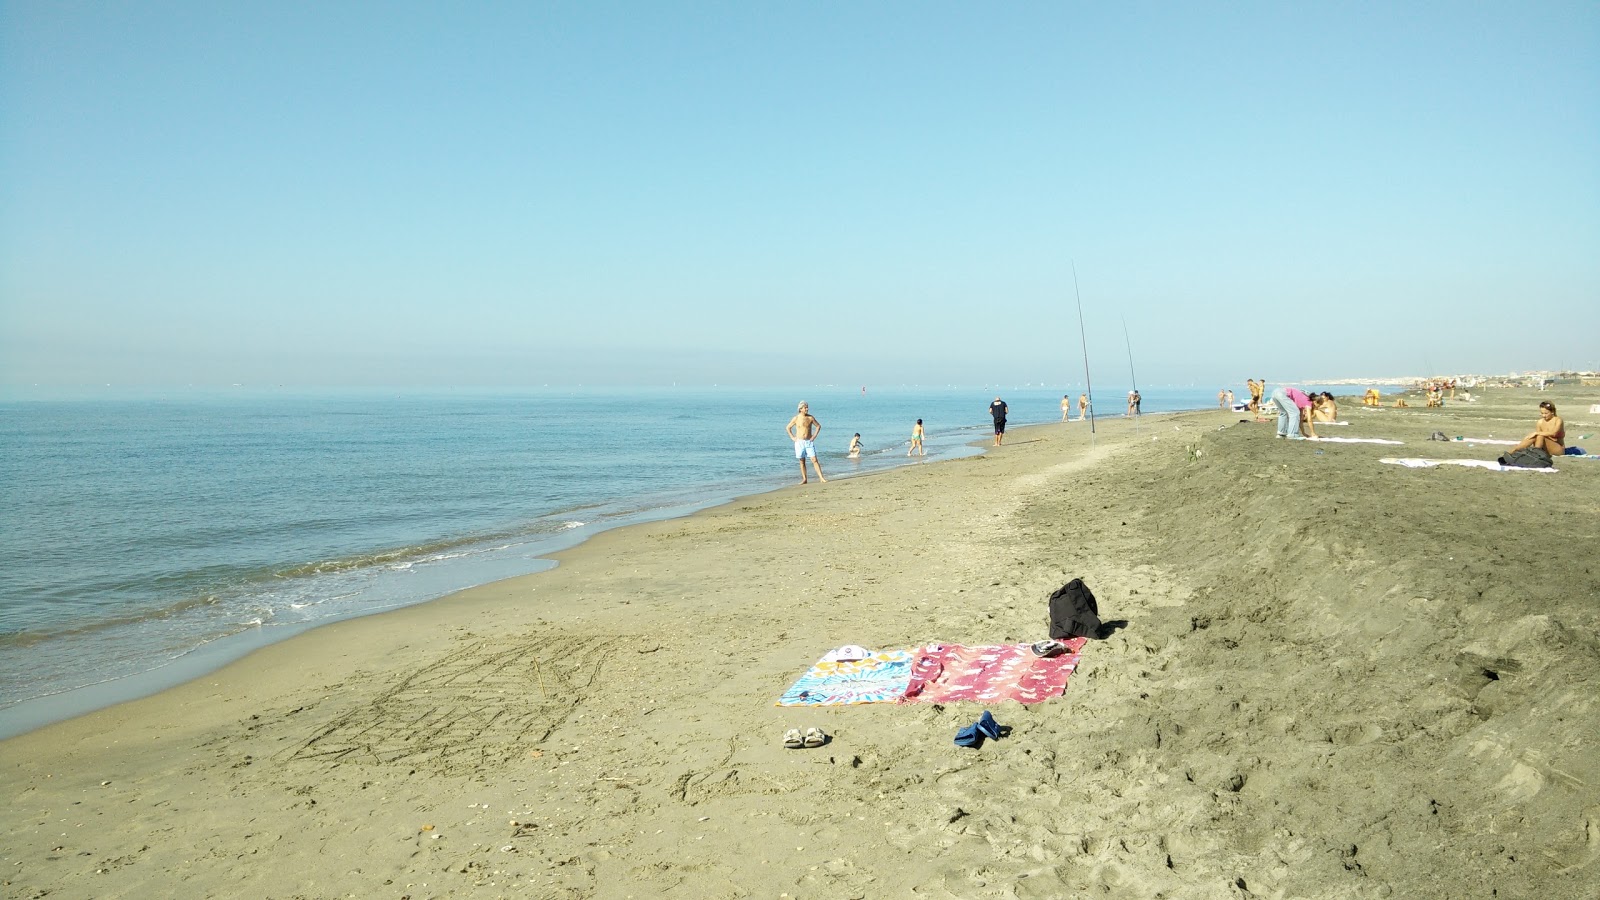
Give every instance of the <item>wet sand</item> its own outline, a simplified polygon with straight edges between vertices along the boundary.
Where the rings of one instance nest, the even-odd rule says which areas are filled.
[[[7,897],[1152,897],[1594,897],[1600,878],[1600,565],[1600,460],[1559,461],[1556,475],[1380,465],[1381,456],[1494,459],[1505,447],[1425,441],[1429,433],[1515,439],[1531,430],[1539,398],[1559,403],[1573,444],[1600,430],[1600,389],[1493,390],[1441,410],[1343,407],[1341,436],[1403,439],[1405,446],[1274,441],[1271,426],[1223,410],[1100,421],[1023,428],[987,455],[778,490],[681,519],[614,530],[561,555],[558,569],[302,635],[182,687],[0,743],[0,886]],[[1077,575],[1097,592],[1105,616],[1128,624],[1091,646],[1063,696],[1038,705],[989,707],[1011,734],[972,750],[951,742],[983,709],[975,704],[778,708],[773,701],[829,647],[1032,641],[1045,635],[1047,593]],[[784,750],[783,730],[816,725],[832,737],[821,749]]]

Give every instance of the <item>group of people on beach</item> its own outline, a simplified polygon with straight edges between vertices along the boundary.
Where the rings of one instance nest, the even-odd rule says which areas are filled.
[[[1266,383],[1264,379],[1257,380],[1247,378],[1247,387],[1251,398],[1247,406],[1248,411],[1255,413],[1261,412],[1262,402]]]
[[[1337,423],[1338,410],[1337,403],[1331,392],[1307,393],[1288,385],[1279,385],[1271,394],[1270,400],[1276,408],[1278,417],[1276,437],[1294,440],[1307,439],[1316,439],[1315,423]]]
[[[1294,440],[1317,438],[1313,424],[1338,422],[1338,405],[1332,394],[1326,391],[1308,394],[1290,385],[1281,385],[1273,390],[1270,400],[1277,408],[1278,416],[1276,437]],[[1564,423],[1552,402],[1542,400],[1539,404],[1539,418],[1533,431],[1516,444],[1512,452],[1532,447],[1543,450],[1553,456],[1560,456],[1566,453]],[[1369,388],[1363,398],[1363,405],[1378,405],[1378,391]],[[1441,393],[1454,387],[1453,381],[1429,385],[1430,393]],[[1253,396],[1258,383],[1250,381]]]
[[[1316,439],[1315,424],[1338,422],[1337,402],[1330,392],[1307,393],[1289,385],[1280,385],[1272,391],[1270,399],[1277,411],[1276,437],[1291,440]],[[788,422],[786,433],[793,442],[803,484],[808,483],[807,459],[819,481],[826,482],[815,447],[815,441],[821,431],[821,422],[811,415],[807,402],[801,401],[794,416]],[[1564,424],[1552,402],[1543,401],[1539,404],[1540,418],[1532,432],[1516,445],[1515,450],[1536,447],[1556,456],[1564,455]],[[994,432],[994,446],[1002,446],[1007,422],[1008,404],[997,395],[989,406]],[[913,426],[908,455],[925,455],[923,419],[918,418]],[[1259,413],[1266,382],[1246,379],[1251,394],[1250,409]],[[849,448],[849,458],[859,458],[862,448],[861,433],[854,433]],[[1140,398],[1137,390],[1129,393],[1128,416],[1138,415]],[[1086,418],[1089,402],[1086,392],[1078,398],[1079,418]],[[1219,393],[1219,406],[1231,407],[1232,392],[1225,390]],[[1068,421],[1071,397],[1063,395],[1061,403],[1063,421]],[[1362,402],[1367,403],[1376,392],[1370,389]]]
[[[1082,392],[1077,400],[1078,416],[1079,421],[1087,418],[1090,404],[1088,394]],[[1069,415],[1071,407],[1070,395],[1064,394],[1060,404],[1063,422],[1070,421]]]
[[[808,459],[818,480],[826,483],[814,443],[821,431],[821,422],[810,413],[808,403],[802,400],[798,405],[796,414],[790,419],[786,427],[786,433],[793,442],[795,455],[799,465],[802,485],[809,482],[806,464]],[[907,455],[927,455],[924,444],[925,434],[923,420],[918,418],[912,428],[910,443]],[[862,452],[862,435],[858,432],[852,436],[848,451],[848,458],[858,459]],[[1004,431],[1004,403],[996,396],[996,403],[1000,404],[1000,411],[996,419],[996,445]],[[991,413],[995,409],[991,403]]]

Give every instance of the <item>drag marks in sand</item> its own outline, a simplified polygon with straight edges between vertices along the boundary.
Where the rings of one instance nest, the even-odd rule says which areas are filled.
[[[289,755],[290,761],[328,765],[354,763],[382,765],[431,766],[444,769],[497,768],[535,749],[573,713],[599,675],[615,640],[567,638],[545,639],[529,636],[521,640],[473,641],[440,659],[417,668],[370,703],[335,718]]]

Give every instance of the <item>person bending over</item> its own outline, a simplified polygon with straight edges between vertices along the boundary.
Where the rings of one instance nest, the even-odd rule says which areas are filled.
[[[1281,386],[1274,389],[1270,398],[1278,410],[1277,437],[1297,440],[1316,436],[1310,422],[1309,412],[1311,405],[1310,396],[1293,387]]]
[[[1553,457],[1564,455],[1564,422],[1557,414],[1555,405],[1547,400],[1539,403],[1540,418],[1533,431],[1514,447],[1513,451],[1533,447],[1543,449]]]

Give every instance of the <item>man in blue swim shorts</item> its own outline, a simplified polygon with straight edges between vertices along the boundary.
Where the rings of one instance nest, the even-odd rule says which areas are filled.
[[[807,483],[806,459],[810,459],[819,481],[825,482],[813,441],[820,434],[821,426],[819,420],[810,415],[807,403],[803,401],[798,404],[797,414],[788,422],[786,433],[794,441],[795,455],[800,467],[801,484]]]

